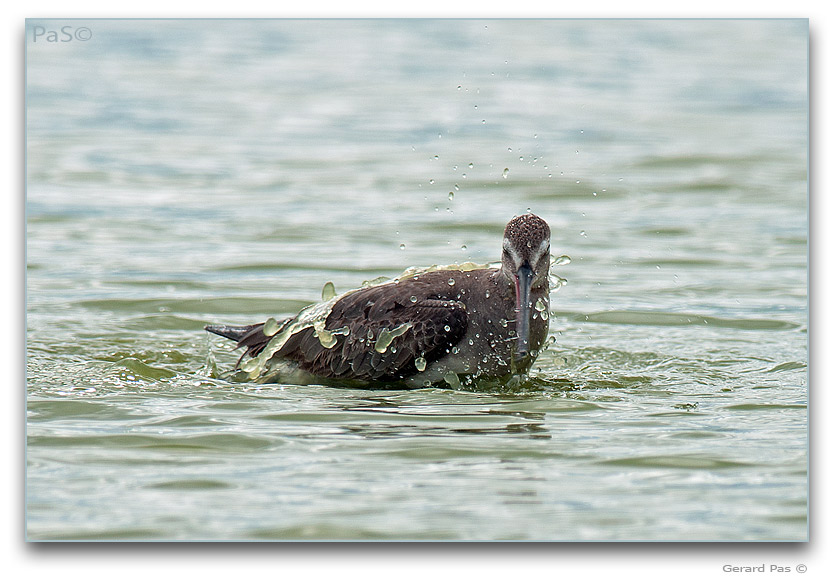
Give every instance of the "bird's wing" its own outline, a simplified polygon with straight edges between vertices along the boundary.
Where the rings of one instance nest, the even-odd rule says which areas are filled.
[[[398,283],[395,288],[390,285],[371,287],[347,295],[335,303],[326,320],[325,329],[332,334],[325,340],[310,326],[289,338],[276,356],[298,362],[301,368],[319,376],[367,380],[388,380],[405,378],[423,370],[425,366],[449,353],[465,334],[468,322],[466,308],[461,302],[433,295],[428,287],[413,283]]]

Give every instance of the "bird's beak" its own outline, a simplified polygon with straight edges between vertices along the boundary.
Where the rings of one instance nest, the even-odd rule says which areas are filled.
[[[534,275],[533,271],[529,265],[523,264],[518,270],[515,277],[516,303],[516,318],[517,352],[519,359],[525,358],[529,353],[530,318],[531,312],[530,296],[532,280]]]

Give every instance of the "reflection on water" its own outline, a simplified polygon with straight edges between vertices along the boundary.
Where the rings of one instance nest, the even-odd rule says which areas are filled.
[[[90,21],[91,40],[54,46],[27,38],[27,530],[29,539],[253,539],[804,540],[807,532],[807,21],[701,21]],[[571,256],[554,271],[568,282],[551,296],[549,345],[525,380],[456,389],[380,390],[341,385],[231,383],[220,378],[239,355],[201,330],[207,322],[249,323],[292,314],[320,297],[325,282],[342,291],[413,266],[499,260],[503,224],[529,208],[550,222],[554,255]]]

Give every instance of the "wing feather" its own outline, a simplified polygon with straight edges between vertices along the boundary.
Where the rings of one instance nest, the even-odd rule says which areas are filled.
[[[465,306],[460,301],[440,299],[432,295],[428,288],[417,284],[411,284],[394,290],[388,285],[367,288],[346,296],[335,304],[326,321],[325,328],[331,330],[347,329],[348,335],[336,335],[336,344],[328,348],[323,345],[312,328],[302,330],[297,340],[291,340],[277,353],[277,357],[296,361],[303,370],[325,377],[367,380],[392,380],[401,379],[419,372],[415,364],[415,359],[422,358],[428,363],[442,358],[465,335],[468,323]],[[395,337],[382,352],[376,349],[381,331],[401,330],[405,326],[405,331]]]

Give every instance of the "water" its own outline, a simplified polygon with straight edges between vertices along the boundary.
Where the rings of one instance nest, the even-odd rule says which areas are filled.
[[[27,25],[27,537],[43,539],[209,539],[628,540],[803,540],[807,538],[807,21],[29,21]],[[326,281],[340,292],[411,266],[499,260],[502,225],[528,208],[550,221],[554,256],[570,256],[552,271],[568,282],[551,296],[551,343],[526,381],[473,389],[367,390],[334,386],[234,383],[220,378],[238,358],[227,343],[201,331],[206,322],[249,323],[289,314],[320,298]],[[89,29],[90,39],[51,43],[34,34],[66,26]]]

